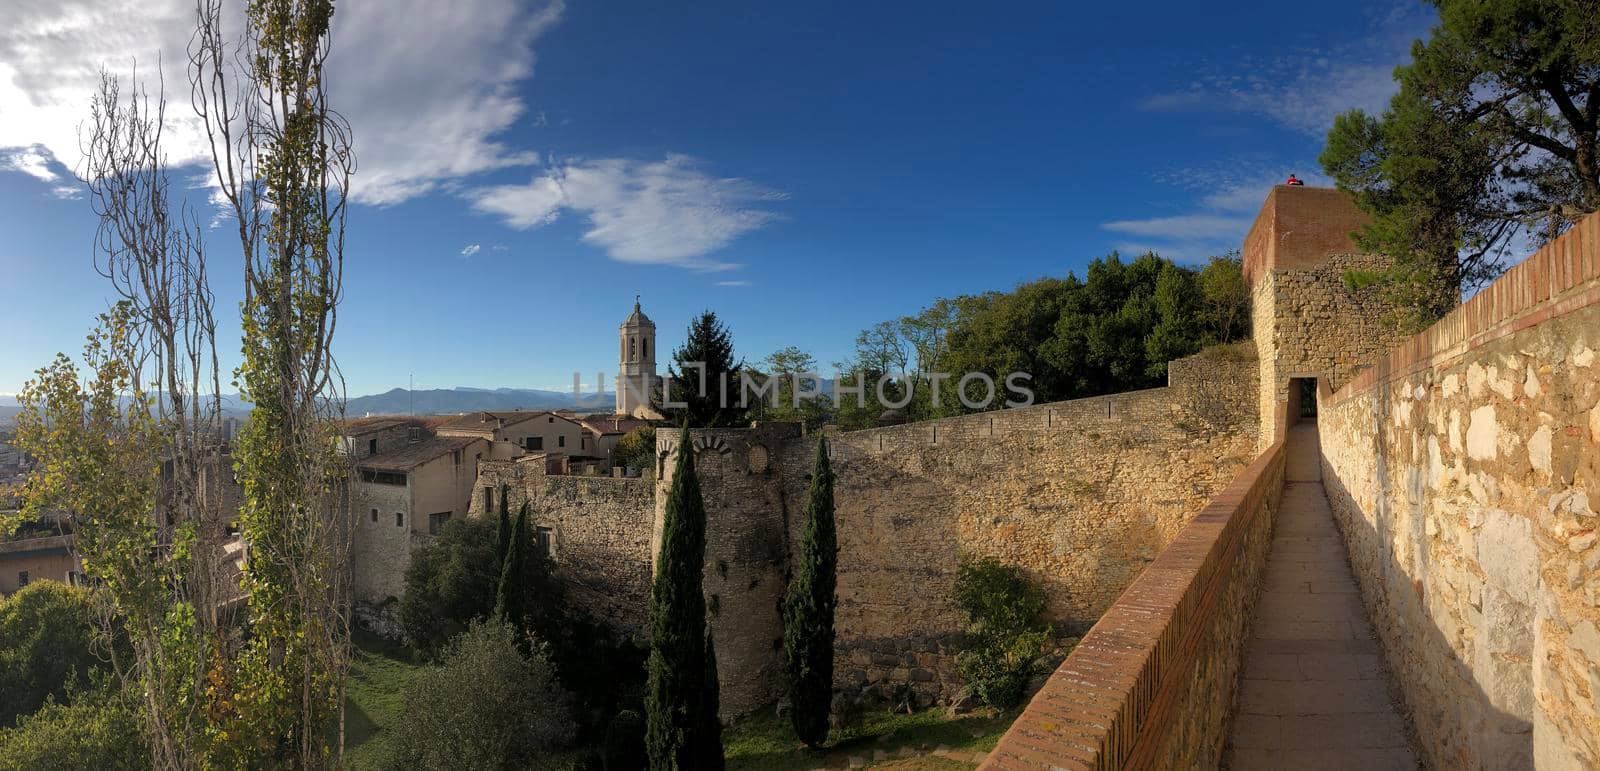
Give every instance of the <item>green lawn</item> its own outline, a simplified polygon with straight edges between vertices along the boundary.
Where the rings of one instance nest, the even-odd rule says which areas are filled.
[[[860,723],[830,737],[829,745],[821,751],[808,750],[795,737],[787,717],[778,717],[768,708],[729,727],[723,735],[728,768],[779,771],[785,769],[811,769],[819,766],[844,767],[851,756],[865,757],[871,766],[911,769],[971,768],[971,764],[962,764],[932,756],[870,763],[875,749],[894,755],[902,747],[912,747],[927,752],[942,747],[959,752],[990,751],[1017,715],[1015,711],[1001,712],[986,708],[955,717],[940,707],[909,715],[878,711],[866,711]]]
[[[413,661],[409,650],[398,644],[389,642],[359,629],[354,635],[353,658],[347,687],[346,710],[346,761],[351,769],[377,769],[384,755],[386,732],[397,727],[403,713],[403,691],[412,674],[422,666]]]

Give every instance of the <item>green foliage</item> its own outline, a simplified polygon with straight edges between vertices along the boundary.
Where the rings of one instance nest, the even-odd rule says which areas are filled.
[[[960,567],[953,600],[967,615],[966,646],[956,658],[962,677],[977,696],[991,706],[1006,710],[1020,702],[1035,671],[1035,662],[1044,652],[1050,637],[1050,628],[1040,620],[1046,604],[1043,592],[1016,567],[1002,564],[992,557],[964,563]]]
[[[50,701],[33,714],[22,717],[14,728],[0,729],[0,771],[76,771],[80,769],[117,769],[149,766],[149,752],[144,743],[136,710],[121,698],[96,691],[79,695],[69,704]]]
[[[644,743],[645,721],[641,714],[632,710],[623,710],[616,715],[607,727],[602,745],[602,761],[605,771],[631,771],[646,768],[646,756]]]
[[[554,669],[540,646],[525,654],[513,627],[494,619],[475,624],[449,644],[440,664],[418,672],[404,691],[406,726],[391,736],[389,767],[503,769],[539,767],[549,751],[569,740],[573,732],[568,696],[557,682]]]
[[[723,427],[740,425],[744,420],[744,410],[738,406],[738,392],[742,363],[736,361],[731,335],[713,311],[706,310],[689,324],[683,346],[673,352],[674,367],[668,367],[672,383],[671,400],[688,406],[669,411],[674,421],[686,421],[690,427]],[[727,406],[722,405],[722,384],[727,383]],[[700,386],[703,373],[705,387],[702,395]]]
[[[1412,61],[1394,71],[1400,88],[1381,117],[1355,110],[1336,117],[1320,160],[1324,170],[1374,218],[1357,236],[1363,248],[1392,256],[1396,265],[1376,282],[1390,300],[1400,306],[1402,324],[1418,329],[1455,306],[1462,292],[1491,281],[1526,236],[1539,244],[1554,238],[1586,214],[1600,208],[1600,106],[1600,18],[1592,4],[1575,0],[1433,0],[1440,17],[1428,40],[1412,45]]]
[[[706,605],[702,585],[704,565],[706,513],[696,473],[691,437],[686,427],[677,442],[676,463],[665,507],[659,558],[652,590],[650,643],[645,703],[647,752],[652,769],[699,769],[722,764],[720,738],[707,737],[709,726],[715,723],[718,685],[714,666],[708,668]]]
[[[527,517],[528,505],[524,502],[512,530],[510,542],[505,548],[505,556],[497,588],[494,615],[519,630],[525,628],[529,610],[526,593],[531,588],[525,580],[529,562],[534,559],[528,532]]]
[[[613,451],[612,457],[615,464],[640,470],[647,475],[653,475],[655,468],[655,452],[656,440],[654,427],[646,425],[634,429],[626,434],[619,440]]]
[[[499,524],[498,539],[496,543],[495,576],[499,576],[504,567],[513,536],[512,523],[509,513],[509,487],[503,484],[500,489]]]
[[[796,375],[817,376],[817,363],[814,357],[795,346],[788,346],[772,353],[763,362],[763,371],[752,374],[752,380],[766,388],[767,378],[776,378],[775,385],[769,387],[771,395],[759,399],[755,394],[746,393],[746,401],[751,418],[762,420],[801,422],[814,429],[826,422],[833,410],[831,393],[825,392],[818,396],[802,398],[796,403]],[[800,387],[806,391],[819,388],[819,382],[808,378],[801,380]]]
[[[9,598],[0,600],[0,727],[12,726],[18,716],[32,713],[48,700],[63,701],[69,690],[87,687],[92,672],[104,671],[102,663],[91,648],[94,633],[92,604],[86,590],[50,581],[39,581],[30,584]]]
[[[401,623],[408,643],[427,656],[434,656],[447,641],[466,629],[470,622],[484,618],[493,610],[500,574],[497,552],[499,541],[494,523],[486,518],[451,518],[432,541],[415,549],[405,575],[405,590],[400,602]]]
[[[833,682],[834,632],[837,544],[834,520],[833,476],[825,437],[818,442],[798,551],[798,565],[781,607],[784,624],[784,647],[791,715],[796,734],[807,746],[818,747],[827,741]]]

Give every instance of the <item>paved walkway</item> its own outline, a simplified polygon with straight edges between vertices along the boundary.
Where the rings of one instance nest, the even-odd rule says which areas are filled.
[[[1391,700],[1388,674],[1347,560],[1345,546],[1333,520],[1322,483],[1315,423],[1306,423],[1290,429],[1285,488],[1245,657],[1224,766],[1239,771],[1254,769],[1340,769],[1417,769],[1405,722]]]

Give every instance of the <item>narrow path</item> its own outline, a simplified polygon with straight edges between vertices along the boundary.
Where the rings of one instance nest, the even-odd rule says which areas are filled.
[[[1404,720],[1392,702],[1387,669],[1349,567],[1344,543],[1334,523],[1321,479],[1316,425],[1310,422],[1290,429],[1285,487],[1244,660],[1223,767],[1239,771],[1286,768],[1301,771],[1324,769],[1418,769]]]

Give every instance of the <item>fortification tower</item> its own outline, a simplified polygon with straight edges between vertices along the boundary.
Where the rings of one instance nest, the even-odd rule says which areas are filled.
[[[1405,339],[1393,326],[1389,307],[1373,288],[1351,289],[1344,278],[1347,271],[1382,269],[1391,264],[1387,257],[1361,253],[1350,235],[1368,220],[1349,197],[1337,189],[1279,185],[1270,192],[1243,245],[1243,276],[1251,292],[1253,337],[1260,360],[1260,447],[1271,446],[1301,409],[1302,381],[1314,381],[1315,388],[1337,390],[1360,368],[1372,364]]]
[[[656,325],[642,312],[637,296],[632,312],[619,327],[619,360],[616,393],[616,414],[649,418],[654,411],[649,402],[656,383]]]

